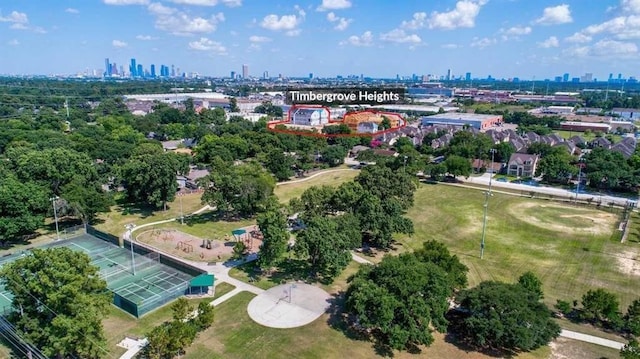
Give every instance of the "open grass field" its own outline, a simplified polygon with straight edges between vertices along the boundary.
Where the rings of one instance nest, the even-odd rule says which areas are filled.
[[[149,313],[141,318],[137,319],[114,306],[110,306],[110,311],[108,317],[103,322],[104,329],[107,339],[108,349],[111,355],[108,358],[117,358],[127,350],[116,346],[125,336],[142,338],[151,330],[165,321],[170,320],[172,315],[171,308],[171,302],[154,311]],[[195,307],[202,301],[210,302],[215,299],[231,291],[236,287],[227,283],[220,283],[216,285],[215,294],[213,297],[209,297],[190,299],[191,305]]]
[[[412,236],[402,236],[398,237],[399,251],[418,249],[424,240],[433,239],[441,241],[469,267],[469,285],[473,286],[484,280],[516,281],[519,275],[528,270],[532,271],[544,282],[545,302],[549,305],[554,305],[557,299],[571,300],[578,299],[589,289],[601,287],[617,294],[624,309],[633,300],[640,297],[640,273],[633,273],[628,269],[640,254],[640,245],[632,242],[622,244],[612,239],[617,227],[618,214],[607,211],[559,204],[543,200],[530,199],[495,193],[489,204],[488,220],[484,258],[480,260],[480,247],[482,227],[484,196],[481,191],[440,185],[421,185],[416,193],[414,206],[407,213],[414,223],[416,233]]]
[[[195,212],[204,206],[201,202],[202,193],[197,193],[186,194],[177,198],[172,202],[167,204],[167,211],[161,209],[155,210],[138,206],[132,206],[118,205],[113,207],[109,213],[101,214],[99,217],[100,223],[95,226],[99,230],[118,236],[125,232],[124,226],[129,223],[133,223],[137,225],[159,221],[174,218],[179,218],[181,214],[181,208],[180,201],[182,201],[182,212],[186,215]]]
[[[571,131],[561,130],[556,130],[553,132],[555,132],[563,138],[568,139],[572,137],[577,135],[580,136],[587,141],[591,141],[595,139],[596,137],[595,133],[593,132],[588,133],[582,132]],[[615,143],[619,142],[622,138],[620,135],[612,135]]]
[[[343,183],[351,180],[359,174],[359,170],[347,169],[341,169],[339,170],[329,170],[316,173],[319,174],[312,178],[295,180],[287,183],[281,183],[276,187],[275,192],[281,203],[288,203],[290,199],[300,197],[303,192],[308,188],[314,186],[320,186],[325,185],[338,186]]]

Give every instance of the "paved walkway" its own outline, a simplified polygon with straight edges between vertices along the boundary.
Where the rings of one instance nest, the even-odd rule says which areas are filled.
[[[599,345],[619,350],[626,344],[615,341],[603,338],[585,334],[580,333],[562,329],[560,336],[563,337],[581,341]]]
[[[278,186],[297,183],[307,181],[314,178],[315,177],[330,173],[336,172],[347,171],[354,171],[354,169],[334,169],[330,170],[322,171],[312,174],[311,176],[300,179],[281,182],[276,183],[276,186]]]

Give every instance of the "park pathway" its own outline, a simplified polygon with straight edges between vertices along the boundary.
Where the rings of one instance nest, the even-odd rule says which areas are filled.
[[[298,183],[310,180],[318,176],[324,175],[329,173],[347,171],[354,171],[354,169],[333,169],[331,170],[322,171],[312,174],[311,176],[299,179],[276,183],[276,187],[277,186],[292,184]]]

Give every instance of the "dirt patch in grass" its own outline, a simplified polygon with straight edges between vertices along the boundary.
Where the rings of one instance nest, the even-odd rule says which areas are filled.
[[[581,234],[602,235],[610,234],[617,220],[617,214],[600,211],[577,208],[552,204],[543,204],[532,202],[521,202],[511,206],[509,212],[516,216],[533,225],[549,230],[560,232],[565,232],[568,228]]]
[[[640,256],[637,250],[629,249],[624,251],[617,256],[618,267],[619,271],[627,275],[640,276]]]
[[[560,337],[549,344],[551,351],[549,359],[564,359],[587,358],[618,358],[619,354],[618,350],[610,348],[566,338]]]

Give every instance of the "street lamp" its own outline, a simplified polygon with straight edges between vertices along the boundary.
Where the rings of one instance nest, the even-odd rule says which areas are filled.
[[[184,225],[183,205],[182,202],[182,193],[180,192],[179,191],[178,195],[180,203],[180,214],[181,224]]]
[[[582,169],[584,164],[583,159],[580,159],[578,165],[579,169],[578,180],[576,186],[575,203],[577,204],[579,189],[581,181],[582,173]]]
[[[56,202],[59,198],[58,196],[54,196],[49,199],[52,203],[54,214],[55,225],[56,231],[56,240],[60,240],[59,230],[57,213]]]
[[[127,237],[130,242],[131,255],[132,267],[132,272],[134,276],[136,275],[135,268],[135,263],[134,250],[132,236],[132,231],[136,226],[137,225],[131,223],[124,226],[127,230],[127,232],[125,232],[125,236]]]
[[[491,165],[490,163],[491,174],[489,182],[489,190],[485,194],[484,212],[483,219],[483,225],[481,243],[480,254],[480,258],[483,259],[485,243],[486,231],[487,221],[488,209],[489,197],[492,196],[492,188],[493,166],[495,151],[495,149],[491,149]]]

